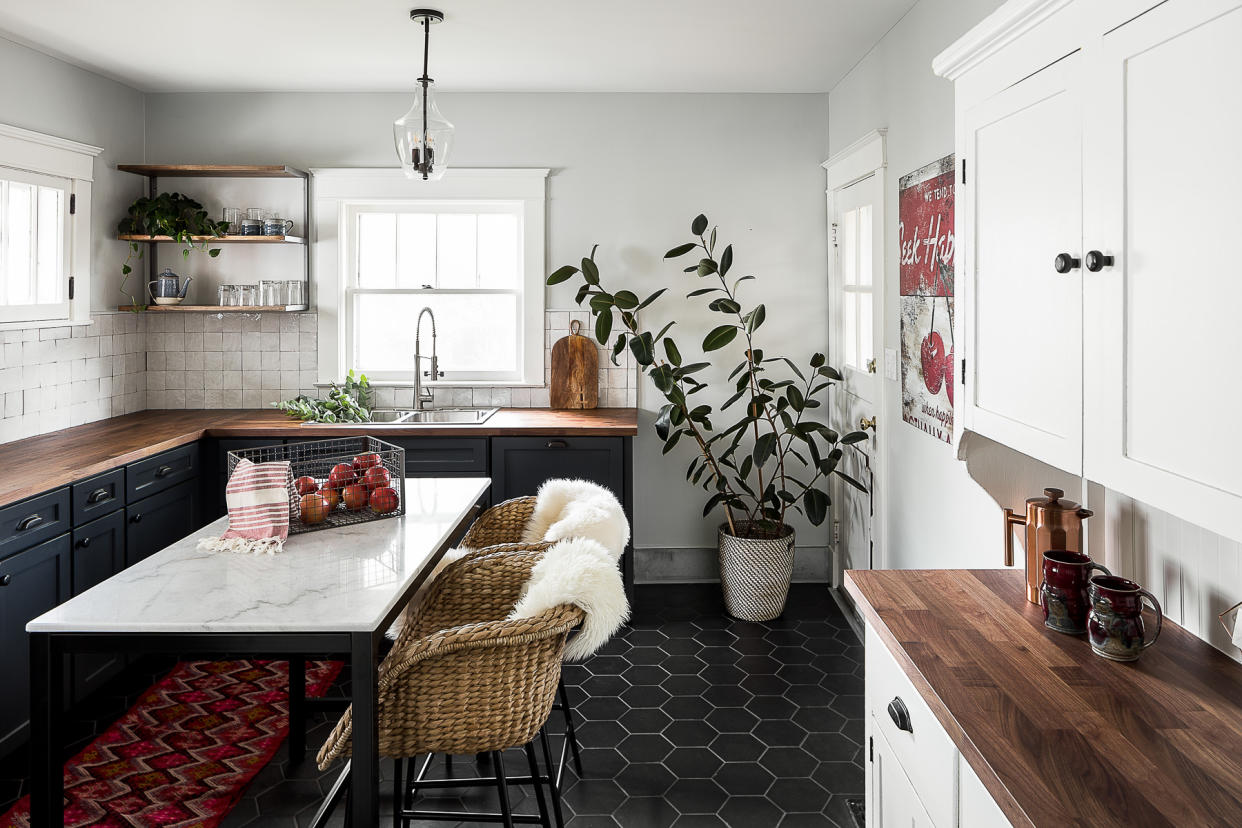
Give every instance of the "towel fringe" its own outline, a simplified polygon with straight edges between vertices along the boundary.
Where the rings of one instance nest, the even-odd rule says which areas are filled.
[[[228,551],[241,554],[272,555],[283,551],[283,539],[274,537],[257,539],[234,537],[220,537],[218,538],[204,538],[199,541],[198,548],[209,551]]]

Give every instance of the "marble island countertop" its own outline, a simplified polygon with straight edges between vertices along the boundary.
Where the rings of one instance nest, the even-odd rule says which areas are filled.
[[[29,622],[27,632],[145,632],[364,631],[376,629],[406,587],[434,566],[434,555],[491,484],[489,478],[408,478],[406,482],[406,515],[294,535],[286,541],[283,552],[273,555],[255,555],[199,550],[199,538],[221,535],[228,526],[225,516]]]

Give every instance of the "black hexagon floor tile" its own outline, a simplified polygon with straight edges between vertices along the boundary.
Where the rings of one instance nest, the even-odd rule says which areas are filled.
[[[784,616],[769,623],[740,622],[725,616],[718,585],[639,586],[631,624],[584,664],[566,665],[564,678],[577,707],[584,773],[580,780],[571,765],[565,771],[565,811],[570,828],[676,828],[854,826],[848,802],[860,798],[863,787],[862,647],[822,585],[794,585]],[[222,827],[306,826],[340,768],[321,773],[314,766],[313,755],[338,718],[316,713],[308,731],[308,761],[292,766],[283,750],[259,773]],[[163,664],[123,675],[129,685],[109,687],[73,723],[72,741],[81,745],[124,711],[171,666]],[[26,790],[24,751],[0,761],[0,811]],[[495,793],[481,791],[435,798],[449,808],[466,803],[495,811]],[[515,809],[536,812],[531,790],[514,788]],[[454,757],[453,773],[470,776],[480,772],[471,757]],[[391,791],[392,763],[381,762],[382,791]],[[553,713],[553,753],[561,746],[561,718]],[[524,771],[524,757],[515,750],[504,765]],[[448,772],[439,758],[430,774],[441,778]],[[342,681],[332,694],[348,696],[347,681]],[[391,817],[391,799],[385,795],[381,811]],[[328,824],[341,826],[340,808]]]

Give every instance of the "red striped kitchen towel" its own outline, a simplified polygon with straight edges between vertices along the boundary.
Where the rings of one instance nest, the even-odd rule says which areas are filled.
[[[229,519],[229,529],[219,538],[203,538],[199,544],[200,548],[258,554],[273,554],[282,550],[284,540],[288,537],[293,486],[290,462],[285,461],[258,463],[242,458],[236,466],[226,486],[225,496]]]

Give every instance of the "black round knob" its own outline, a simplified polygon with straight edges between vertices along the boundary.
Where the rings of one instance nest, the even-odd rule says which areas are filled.
[[[77,541],[76,546],[79,548],[89,548],[91,541],[90,537],[83,537]]]
[[[1054,260],[1054,267],[1057,273],[1064,274],[1080,267],[1081,263],[1080,259],[1074,257],[1068,253],[1059,253]]]
[[[136,524],[141,522],[142,516],[141,514],[135,514],[130,518],[130,522]]]
[[[11,574],[4,574],[0,579],[0,587],[7,586],[11,583]]]
[[[1091,272],[1098,272],[1105,267],[1112,267],[1115,261],[1114,257],[1110,255],[1104,255],[1101,251],[1095,250],[1087,252],[1086,259],[1086,267]]]

